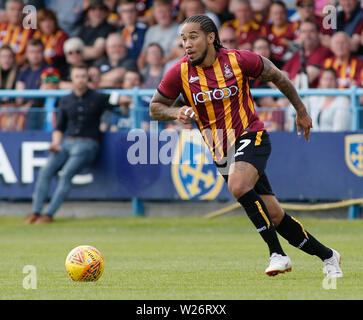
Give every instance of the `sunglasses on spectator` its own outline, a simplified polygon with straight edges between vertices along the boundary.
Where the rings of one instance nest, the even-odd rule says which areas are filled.
[[[59,77],[57,76],[47,76],[43,78],[43,81],[46,83],[50,83],[50,82],[54,83],[58,83],[59,81]]]
[[[67,51],[66,54],[70,55],[75,53],[78,54],[82,54],[82,51],[80,50],[73,50],[75,51],[71,50],[69,51]]]

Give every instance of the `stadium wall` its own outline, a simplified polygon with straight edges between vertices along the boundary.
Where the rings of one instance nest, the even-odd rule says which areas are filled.
[[[232,198],[222,177],[218,175],[209,155],[204,156],[203,146],[198,141],[182,140],[180,133],[176,142],[171,139],[160,140],[160,135],[156,132],[149,134],[138,130],[104,134],[100,154],[95,164],[75,177],[73,182],[74,186],[70,195],[70,199],[93,200],[116,200],[136,198],[152,200],[207,199],[227,200]],[[271,132],[272,153],[266,170],[275,193],[282,200],[330,200],[363,198],[363,132],[331,133],[312,133],[309,144],[293,132]],[[51,135],[47,132],[35,131],[0,133],[0,199],[30,199],[39,167],[45,164]],[[193,164],[189,159],[204,159],[202,164]],[[172,159],[171,163],[160,163],[162,153],[165,159]],[[146,144],[147,152],[137,148]],[[50,192],[54,189],[56,181],[54,179]]]

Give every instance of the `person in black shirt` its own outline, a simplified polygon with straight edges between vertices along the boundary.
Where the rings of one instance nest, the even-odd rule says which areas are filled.
[[[71,181],[74,176],[94,161],[99,151],[99,143],[101,134],[99,130],[100,124],[100,119],[105,109],[113,109],[115,106],[109,103],[109,95],[99,93],[88,88],[87,84],[89,79],[88,71],[86,65],[72,66],[71,75],[73,86],[72,93],[61,98],[59,103],[57,121],[56,127],[52,134],[52,141],[50,145],[51,154],[45,166],[40,170],[38,178],[36,182],[33,196],[32,213],[26,218],[25,223],[33,223],[40,224],[54,221],[53,217],[57,210],[63,202],[71,189]],[[42,207],[48,196],[51,180],[61,170],[57,186],[44,215],[41,215]],[[67,138],[63,137],[67,129]]]
[[[106,39],[110,33],[116,32],[116,28],[112,25],[107,22],[107,18],[109,14],[109,10],[102,0],[91,0],[89,8],[87,10],[87,17],[86,21],[79,31],[79,36],[85,44],[84,57],[87,63],[91,64],[95,61],[104,58],[105,54],[105,49]]]

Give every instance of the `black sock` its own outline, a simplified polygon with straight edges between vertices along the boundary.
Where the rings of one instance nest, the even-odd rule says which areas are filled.
[[[277,236],[275,228],[271,221],[266,207],[264,203],[258,194],[252,189],[239,198],[238,201],[244,208],[248,216],[255,226],[262,237],[269,247],[270,255],[275,252],[279,254],[286,255],[283,251]]]
[[[280,223],[276,228],[276,231],[283,237],[292,245],[311,255],[316,255],[322,260],[332,257],[332,250],[322,244],[306,231],[301,223],[296,219],[292,217],[285,213],[284,217]]]

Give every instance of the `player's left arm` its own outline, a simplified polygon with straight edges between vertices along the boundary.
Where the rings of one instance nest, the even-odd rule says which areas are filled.
[[[278,69],[270,60],[266,58],[261,56],[263,63],[263,70],[258,78],[262,81],[269,81],[273,82],[276,86],[288,99],[296,110],[297,111],[296,122],[298,134],[300,135],[303,128],[304,132],[304,136],[307,141],[309,141],[310,130],[312,127],[312,122],[311,118],[308,114],[305,106],[298,94],[292,82],[287,78],[285,74]]]

